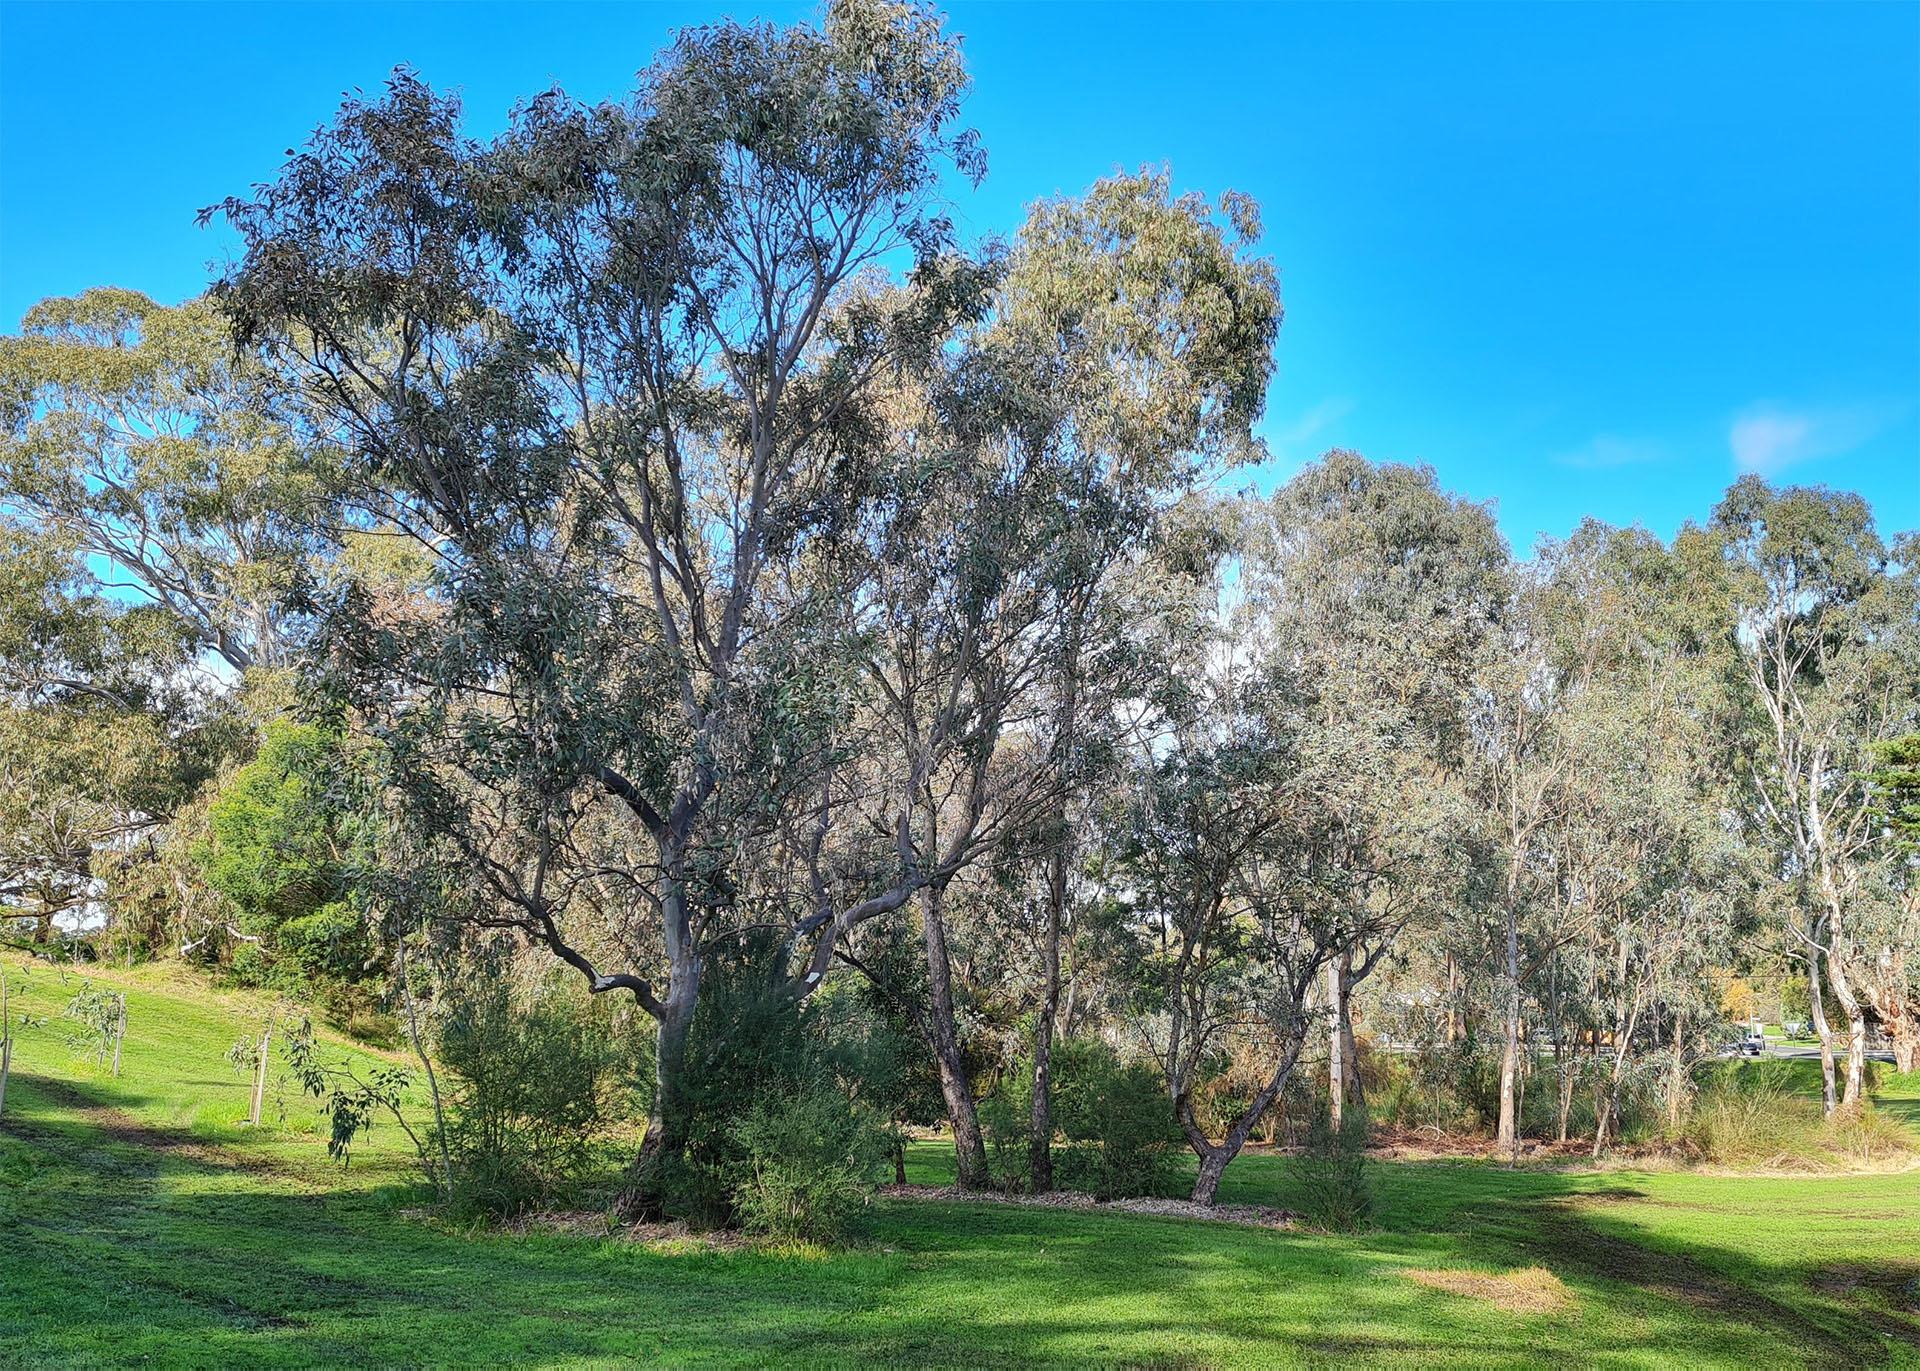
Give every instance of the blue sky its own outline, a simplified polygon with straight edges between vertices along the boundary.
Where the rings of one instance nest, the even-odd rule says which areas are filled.
[[[1250,191],[1261,203],[1288,310],[1264,431],[1275,453],[1264,486],[1331,445],[1434,465],[1449,488],[1498,503],[1502,527],[1521,549],[1589,514],[1666,533],[1704,514],[1739,470],[1854,489],[1873,500],[1883,530],[1920,527],[1920,5],[1817,5],[1020,6],[953,3],[976,84],[967,112],[990,152],[988,182],[961,200],[959,219],[971,232],[1011,232],[1034,197],[1075,192],[1112,170],[1167,164],[1180,187]],[[350,87],[374,88],[396,62],[463,93],[474,130],[497,129],[514,101],[556,81],[583,99],[617,96],[676,26],[726,14],[800,20],[812,5],[139,5],[44,4],[0,2],[0,323],[11,329],[36,299],[112,282],[174,301],[198,292],[230,240],[192,225],[194,210],[266,177]]]

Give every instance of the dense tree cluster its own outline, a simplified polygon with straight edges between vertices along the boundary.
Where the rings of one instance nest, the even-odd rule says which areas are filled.
[[[885,0],[842,0],[818,27],[690,29],[614,104],[539,94],[492,140],[467,135],[456,103],[403,70],[374,98],[351,98],[269,184],[215,208],[245,249],[206,298],[170,309],[121,289],[44,302],[0,348],[0,897],[37,943],[65,924],[101,950],[193,957],[292,992],[400,1004],[407,946],[468,1047],[505,1033],[500,985],[557,968],[641,1040],[647,1128],[624,1195],[634,1211],[666,1204],[694,1157],[731,1157],[747,1207],[832,1203],[790,1173],[811,1103],[717,1105],[785,1062],[902,1124],[950,1125],[963,1186],[1007,1172],[1051,1189],[1056,1151],[1158,1080],[1154,1119],[1103,1154],[1111,1189],[1123,1158],[1184,1138],[1204,1202],[1245,1142],[1324,1112],[1486,1127],[1504,1145],[1584,1131],[1598,1154],[1653,1100],[1678,1115],[1696,1064],[1725,1043],[1732,986],[1793,986],[1822,1045],[1829,1111],[1859,1106],[1870,1033],[1886,1032],[1907,1067],[1920,1040],[1914,797],[1920,704],[1920,544],[1882,539],[1856,496],[1745,479],[1673,541],[1591,522],[1516,559],[1486,508],[1443,491],[1430,471],[1332,451],[1266,496],[1224,494],[1264,452],[1256,436],[1283,311],[1251,202],[1176,193],[1164,171],[1117,177],[1034,208],[1009,242],[961,243],[945,197],[983,172],[958,43],[930,11]],[[789,1173],[743,1164],[732,1150],[777,1133]],[[588,1021],[548,1009],[542,1033],[570,1042]]]

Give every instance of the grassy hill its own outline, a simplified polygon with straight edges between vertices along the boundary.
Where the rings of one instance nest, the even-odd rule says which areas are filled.
[[[881,1200],[866,1244],[843,1254],[777,1252],[691,1241],[639,1242],[588,1232],[458,1233],[418,1216],[405,1136],[382,1124],[343,1167],[328,1160],[310,1103],[290,1100],[284,1122],[246,1129],[247,1078],[224,1060],[229,1045],[262,1022],[265,1001],[209,990],[177,971],[98,972],[93,981],[128,994],[129,1028],[121,1077],[113,1080],[74,1049],[62,1011],[81,979],[4,954],[17,1022],[13,1077],[0,1126],[0,1363],[200,1366],[507,1361],[549,1366],[650,1358],[676,1364],[1130,1364],[1231,1367],[1339,1362],[1439,1365],[1920,1365],[1920,1172],[1849,1176],[1724,1176],[1675,1171],[1505,1169],[1480,1162],[1382,1162],[1378,1230],[1348,1238],[1135,1215],[953,1202]],[[1285,1159],[1257,1155],[1230,1170],[1221,1199],[1288,1206],[1293,1180]],[[911,1154],[912,1180],[937,1184],[950,1176],[950,1155],[928,1143]],[[1888,1103],[1914,1107],[1920,1082],[1892,1080]]]

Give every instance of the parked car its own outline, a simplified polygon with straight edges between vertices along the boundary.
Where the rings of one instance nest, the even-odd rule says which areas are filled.
[[[1759,1031],[1751,1031],[1744,1036],[1739,1045],[1741,1055],[1751,1057],[1758,1057],[1764,1055],[1766,1048],[1766,1039],[1764,1033]]]

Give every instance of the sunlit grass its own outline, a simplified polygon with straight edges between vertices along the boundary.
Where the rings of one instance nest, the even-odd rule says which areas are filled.
[[[1835,1365],[1920,1359],[1920,1173],[1794,1177],[1503,1168],[1469,1161],[1380,1164],[1377,1230],[1342,1238],[1130,1215],[937,1202],[881,1201],[862,1245],[838,1254],[626,1242],[589,1232],[463,1235],[421,1217],[404,1136],[378,1128],[345,1171],[327,1160],[310,1104],[292,1100],[284,1123],[245,1128],[247,1079],[224,1062],[225,1049],[266,1010],[264,1001],[209,992],[173,971],[102,975],[129,992],[130,1028],[121,1078],[99,1074],[64,1042],[59,1011],[79,983],[7,958],[16,1008],[46,1022],[19,1032],[0,1153],[0,1363],[226,1365],[460,1362],[887,1365],[1133,1364],[1231,1366],[1340,1362],[1436,1365]],[[1221,1199],[1289,1206],[1296,1194],[1285,1159],[1256,1155],[1230,1170]],[[949,1179],[950,1153],[924,1142],[909,1155],[914,1181]],[[1887,1106],[1915,1101],[1915,1081],[1884,1081]]]

